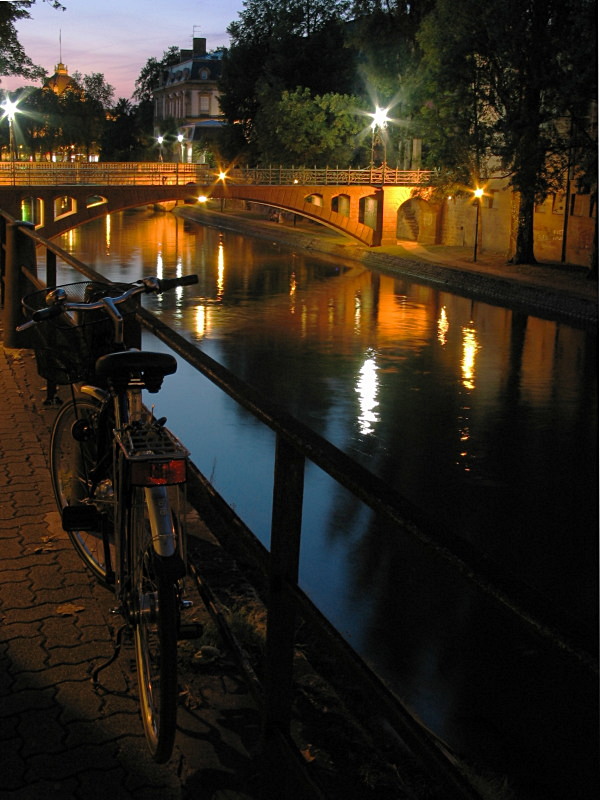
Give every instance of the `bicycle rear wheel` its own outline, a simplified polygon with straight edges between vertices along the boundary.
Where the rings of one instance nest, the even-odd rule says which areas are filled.
[[[147,499],[143,488],[134,488],[133,493],[131,515],[130,539],[132,550],[132,570],[135,611],[135,630],[134,634],[141,715],[148,746],[155,761],[162,764],[170,758],[175,738],[177,707],[177,645],[179,622],[179,596],[177,581],[169,567],[169,559],[158,556],[154,550],[149,519]]]
[[[77,393],[73,400],[62,406],[53,425],[50,448],[51,478],[56,502],[61,513],[68,507],[90,512],[88,516],[91,523],[89,530],[68,530],[68,535],[78,554],[86,565],[100,581],[107,582],[114,565],[114,525],[112,459],[110,447],[110,425],[106,418],[106,409],[101,402],[89,396]]]

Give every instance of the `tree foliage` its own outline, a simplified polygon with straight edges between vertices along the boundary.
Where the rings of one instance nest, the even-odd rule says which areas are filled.
[[[265,162],[304,165],[348,165],[356,162],[360,147],[359,133],[364,126],[364,117],[360,116],[357,98],[351,96],[332,93],[314,96],[308,88],[298,87],[293,91],[284,90],[278,102],[261,106],[257,120],[258,144]]]
[[[268,107],[278,104],[284,91],[294,92],[298,86],[309,89],[312,94],[323,95],[330,93],[349,94],[353,91],[355,73],[353,52],[349,49],[341,51],[344,47],[344,25],[348,19],[349,3],[345,0],[246,0],[238,20],[229,26],[231,45],[224,60],[220,86],[222,111],[233,128],[230,149],[245,150],[248,157],[259,159],[263,157],[257,143],[256,123],[260,114],[268,116]]]
[[[30,10],[37,0],[17,0],[13,2],[0,2],[0,75],[14,75],[33,80],[42,79],[46,73],[44,69],[36,65],[26,53],[19,40],[15,24],[21,20],[31,18]],[[64,10],[64,6],[57,0],[42,0],[58,10]]]

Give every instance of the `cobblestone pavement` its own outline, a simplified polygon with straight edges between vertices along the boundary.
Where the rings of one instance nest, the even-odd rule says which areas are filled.
[[[259,732],[258,713],[242,679],[227,658],[218,659],[214,667],[195,668],[196,641],[182,643],[181,697],[175,753],[167,765],[156,765],[147,752],[138,711],[132,649],[128,648],[99,676],[108,692],[95,692],[90,679],[91,671],[112,654],[115,619],[110,613],[114,596],[95,582],[80,561],[63,530],[54,504],[46,458],[51,424],[55,411],[43,405],[43,381],[37,377],[34,359],[29,351],[0,349],[0,500],[0,800],[42,800],[112,797],[122,800],[173,800],[181,798],[263,798],[255,762],[250,754],[256,746]],[[206,623],[206,612],[198,597],[194,618]]]

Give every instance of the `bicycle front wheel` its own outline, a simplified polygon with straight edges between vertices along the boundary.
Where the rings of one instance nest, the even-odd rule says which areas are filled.
[[[133,493],[131,515],[130,540],[132,547],[132,564],[135,611],[135,646],[140,703],[143,726],[150,751],[156,763],[164,763],[170,758],[175,738],[177,707],[177,645],[179,621],[179,596],[177,582],[167,564],[168,560],[157,555],[153,548],[147,496],[142,488],[134,488]]]
[[[93,522],[84,529],[69,529],[67,533],[78,554],[86,565],[100,581],[105,582],[114,565],[114,524],[112,458],[110,446],[110,424],[106,416],[106,408],[101,402],[87,395],[77,393],[72,400],[62,406],[55,420],[52,431],[50,449],[51,478],[56,502],[61,513],[68,507],[91,512],[88,516]]]

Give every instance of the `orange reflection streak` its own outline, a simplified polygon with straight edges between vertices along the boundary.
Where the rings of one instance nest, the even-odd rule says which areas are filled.
[[[447,333],[449,328],[449,324],[446,310],[446,306],[443,306],[440,311],[440,314],[437,325],[438,331],[438,340],[443,347],[447,342]]]
[[[224,278],[225,270],[224,247],[222,239],[220,239],[218,246],[217,269],[217,300],[221,300],[224,292]]]
[[[476,332],[472,322],[462,328],[463,334],[463,351],[461,364],[463,385],[470,390],[475,389],[475,360],[479,347],[476,337]]]
[[[110,252],[111,244],[111,215],[107,213],[105,220],[105,245],[107,256]]]

